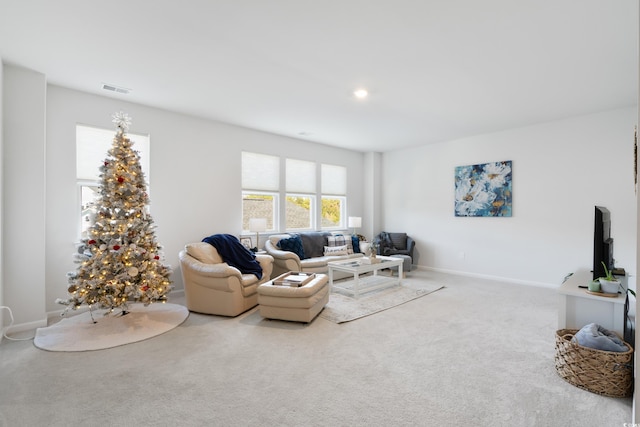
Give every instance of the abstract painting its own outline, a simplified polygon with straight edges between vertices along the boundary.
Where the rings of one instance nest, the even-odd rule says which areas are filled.
[[[462,166],[455,167],[455,216],[467,217],[472,216],[486,217],[490,216],[507,217],[512,217],[512,161],[501,161],[490,163]]]

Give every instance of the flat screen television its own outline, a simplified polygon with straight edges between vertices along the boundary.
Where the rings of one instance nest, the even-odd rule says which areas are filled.
[[[614,266],[613,255],[613,240],[610,235],[611,227],[611,217],[610,212],[606,207],[595,206],[594,227],[593,267],[593,280],[606,276],[602,262],[607,266],[610,271]]]

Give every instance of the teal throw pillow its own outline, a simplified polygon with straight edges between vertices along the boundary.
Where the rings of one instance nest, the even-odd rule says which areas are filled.
[[[305,259],[305,255],[301,239],[299,235],[295,235],[291,237],[279,240],[278,245],[282,250],[290,251],[296,253],[301,260]]]
[[[361,252],[360,247],[360,240],[356,235],[352,235],[351,237],[353,249],[354,254],[355,253],[359,253]]]

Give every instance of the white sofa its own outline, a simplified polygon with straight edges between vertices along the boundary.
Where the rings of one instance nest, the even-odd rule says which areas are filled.
[[[323,250],[325,246],[330,246],[329,237],[337,237],[333,234],[328,232],[302,232],[298,233],[303,240],[306,258],[301,259],[299,255],[294,252],[280,248],[279,243],[282,239],[292,238],[293,234],[283,234],[271,235],[265,243],[265,249],[268,255],[273,256],[273,268],[272,277],[276,277],[284,273],[291,271],[328,274],[328,262],[362,257],[364,255],[360,252],[340,255],[324,255]],[[341,275],[336,272],[337,278],[346,277],[346,275]],[[345,234],[344,237],[348,236],[347,241],[351,236]]]

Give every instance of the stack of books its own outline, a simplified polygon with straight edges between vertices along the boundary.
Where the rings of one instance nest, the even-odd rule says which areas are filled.
[[[305,285],[311,281],[315,277],[315,273],[288,272],[282,275],[275,279],[273,282],[274,285],[283,286],[296,287],[300,287]]]

